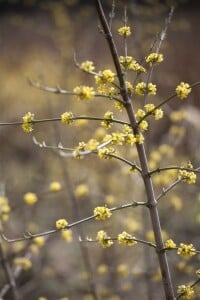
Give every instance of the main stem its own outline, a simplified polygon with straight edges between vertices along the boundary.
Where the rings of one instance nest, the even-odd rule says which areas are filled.
[[[144,146],[143,144],[137,144],[138,157],[140,161],[143,179],[147,197],[148,206],[152,223],[152,227],[154,234],[157,247],[157,252],[162,278],[166,299],[167,300],[175,300],[174,294],[167,257],[165,251],[163,251],[164,246],[161,229],[160,220],[158,212],[157,204],[154,193],[154,190],[151,178],[149,174],[148,163]],[[100,0],[95,0],[96,4],[97,12],[107,41],[115,67],[119,81],[121,93],[122,98],[125,104],[126,109],[134,134],[138,134],[140,133],[131,100],[127,91],[123,73],[120,65],[119,58],[114,40],[106,19]]]

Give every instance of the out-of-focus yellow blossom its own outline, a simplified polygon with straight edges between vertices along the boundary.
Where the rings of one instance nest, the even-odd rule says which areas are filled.
[[[33,243],[39,247],[43,247],[45,244],[45,238],[41,236],[42,237],[36,237],[33,239]]]
[[[105,264],[100,264],[97,268],[97,273],[101,275],[102,275],[108,272],[108,266]]]
[[[73,119],[74,117],[72,112],[64,112],[61,116],[61,121],[64,125],[68,125],[72,123],[73,121]]]
[[[182,126],[177,126],[173,125],[172,127],[171,125],[169,132],[174,135],[179,137],[183,137],[184,136],[186,131],[184,127]]]
[[[169,201],[170,201],[170,203],[174,209],[175,211],[179,211],[181,210],[183,206],[182,199],[176,195],[172,195]]]
[[[136,143],[141,144],[145,143],[144,142],[144,136],[142,134],[138,134],[135,136],[136,142]]]
[[[131,34],[131,30],[130,26],[122,26],[124,27],[120,27],[118,30],[118,34],[121,36],[125,37],[129,37]]]
[[[192,89],[191,89],[189,84],[187,83],[182,82],[176,87],[176,91],[177,97],[181,99],[181,100],[187,98],[189,94],[190,94]]]
[[[145,120],[144,120],[140,122],[139,127],[142,131],[146,131],[148,128],[148,122]]]
[[[23,196],[24,202],[28,205],[34,205],[38,200],[38,196],[34,193],[29,192],[27,193]]]
[[[75,121],[75,126],[80,127],[81,127],[81,128],[86,126],[88,124],[88,120],[84,119],[79,119]]]
[[[89,193],[89,189],[87,185],[85,184],[79,184],[75,189],[74,193],[77,198],[86,197],[88,194]]]
[[[114,118],[113,112],[109,111],[107,111],[104,115],[104,121],[101,122],[101,125],[105,128],[107,129],[111,127],[113,118]]]
[[[197,269],[195,273],[196,273],[197,277],[200,278],[200,269]]]
[[[20,267],[24,270],[26,271],[30,269],[32,266],[32,262],[30,261],[31,260],[25,257],[18,257],[14,259],[14,264],[17,268],[18,266]]]
[[[121,244],[129,246],[132,246],[137,244],[137,241],[134,240],[135,236],[134,238],[131,234],[129,234],[125,231],[123,231],[120,235],[119,233],[117,238],[120,245]]]
[[[155,174],[153,178],[153,183],[154,181],[155,185],[162,185],[164,186],[171,183],[171,182],[177,178],[177,174],[176,170],[169,170],[165,172],[162,175],[162,176],[159,174]]]
[[[172,239],[168,239],[167,241],[166,239],[165,246],[165,247],[169,249],[173,249],[176,248],[176,245]]]
[[[52,181],[54,182],[51,182],[49,186],[49,190],[52,192],[57,192],[61,190],[62,188],[61,183],[57,181]]]
[[[181,121],[185,119],[186,119],[187,115],[187,112],[184,110],[178,110],[176,111],[172,111],[170,114],[170,119],[172,122],[176,122]]]
[[[66,230],[63,230],[61,233],[61,237],[64,241],[68,242],[68,243],[72,241],[73,237],[72,239],[72,230],[70,229]]]
[[[109,205],[113,205],[115,202],[115,197],[112,195],[106,195],[105,199],[105,203]]]
[[[94,134],[94,138],[100,140],[104,137],[106,133],[106,129],[101,127],[99,127],[95,130]]]
[[[115,78],[115,73],[114,73],[109,69],[107,69],[103,71],[99,71],[99,72],[95,77],[96,84],[100,84],[113,83]]]
[[[105,220],[106,218],[110,218],[112,214],[108,208],[104,206],[100,206],[102,207],[96,207],[94,210],[94,215],[96,220]]]
[[[4,222],[6,222],[8,220],[10,211],[11,211],[11,207],[10,209],[8,198],[4,196],[0,196],[0,220]]]
[[[161,281],[162,278],[160,269],[156,269],[158,270],[152,275],[151,279],[153,282],[157,282]]]
[[[172,157],[174,155],[174,151],[173,147],[172,147],[169,145],[165,144],[161,144],[159,147],[159,152],[163,155],[170,157]]]
[[[163,61],[163,54],[153,53],[152,53],[148,55],[145,60],[146,60],[147,64],[148,62],[150,66],[157,64]]]
[[[135,92],[139,95],[142,96],[146,94],[156,95],[156,93],[157,89],[155,84],[149,83],[148,86],[145,82],[141,82],[137,84],[135,88]]]
[[[128,276],[129,272],[129,268],[128,265],[123,263],[124,264],[119,264],[117,267],[117,272],[119,276],[124,277]]]
[[[101,230],[99,231],[98,232],[96,238],[98,242],[102,245],[103,248],[107,248],[111,246],[113,243],[113,242],[110,238],[105,231]]]
[[[86,72],[90,72],[94,71],[95,67],[94,68],[94,63],[91,61],[87,60],[83,62],[82,62],[80,66],[80,69]]]
[[[104,147],[100,149],[98,149],[98,154],[99,158],[107,159],[111,159],[112,157],[111,155],[117,152],[116,151],[113,147],[111,147],[107,148],[109,147]]]
[[[60,230],[61,229],[65,229],[67,227],[68,223],[66,219],[60,219],[56,221],[56,228]]]
[[[180,246],[178,247],[177,254],[180,255],[188,257],[189,256],[194,256],[196,254],[196,250],[194,246],[192,245],[194,244],[188,244],[180,243]]]
[[[179,285],[177,291],[178,294],[180,294],[182,299],[192,299],[194,295],[194,288],[189,285]]]
[[[86,146],[86,150],[88,150],[92,151],[96,150],[99,145],[99,142],[95,139],[91,139],[87,142]]]
[[[90,100],[94,97],[95,93],[94,88],[92,87],[86,86],[82,85],[84,86],[78,86],[74,88],[73,92],[75,93],[78,100]]]
[[[30,112],[29,112],[25,114],[22,119],[23,119],[23,121],[22,128],[25,133],[29,133],[33,131],[33,130],[34,114]]]

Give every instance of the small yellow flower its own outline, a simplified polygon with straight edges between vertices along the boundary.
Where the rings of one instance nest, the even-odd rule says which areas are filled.
[[[108,147],[104,147],[99,149],[98,150],[98,154],[99,158],[107,159],[111,159],[112,157],[111,155],[115,153],[117,151],[112,147],[106,148]]]
[[[34,205],[38,200],[38,198],[36,194],[34,193],[29,192],[25,194],[23,198],[25,203],[28,205]]]
[[[110,218],[112,214],[108,208],[104,206],[100,207],[96,207],[94,210],[94,215],[96,220],[105,220],[106,218]]]
[[[195,173],[191,171],[192,172],[185,170],[179,170],[178,175],[178,179],[180,179],[189,184],[195,184],[196,180],[197,177]]]
[[[129,64],[129,69],[134,71],[138,73],[146,73],[146,69],[142,66],[135,60],[134,59],[130,65]]]
[[[139,127],[142,131],[146,131],[148,128],[148,122],[145,120],[144,120],[140,122]]]
[[[147,64],[148,62],[150,66],[155,65],[153,64],[157,64],[163,61],[163,54],[153,53],[152,53],[148,55],[145,60],[146,60]]]
[[[173,249],[176,248],[176,245],[172,239],[168,239],[165,243],[165,247],[169,249]]]
[[[101,125],[105,128],[107,129],[111,127],[113,118],[114,118],[113,113],[114,112],[108,111],[104,114],[104,121],[101,122]]]
[[[73,92],[75,93],[78,100],[90,100],[94,97],[95,93],[94,89],[93,87],[85,86],[78,86],[74,88]]]
[[[119,102],[120,101],[115,101],[114,103],[114,107],[120,111],[121,112],[122,112],[124,107],[123,103]]]
[[[187,256],[185,257],[190,256],[194,256],[196,254],[196,250],[194,246],[192,245],[194,244],[188,244],[180,243],[180,247],[179,245],[177,252],[178,255]]]
[[[98,85],[97,91],[99,94],[106,95],[112,98],[112,97],[117,96],[117,92],[115,88],[116,87],[110,86],[105,85],[107,84],[102,84]]]
[[[65,230],[61,232],[61,236],[64,241],[68,242],[68,243],[72,241],[73,237],[72,239],[72,230],[70,229],[66,230]]]
[[[103,71],[99,71],[99,72],[95,77],[96,84],[101,84],[101,85],[103,84],[110,83],[114,82],[115,76],[115,74],[109,69],[107,69]]]
[[[79,184],[76,188],[74,192],[75,196],[78,198],[84,197],[88,195],[89,191],[88,186],[85,184]]]
[[[113,132],[115,133],[112,133],[111,138],[112,140],[112,144],[117,145],[123,145],[123,143],[125,139],[124,140],[124,135],[122,133],[118,132]]]
[[[96,238],[98,242],[102,245],[103,248],[107,248],[111,246],[113,243],[113,242],[110,238],[105,231],[101,230],[99,231],[98,232]]]
[[[163,118],[164,113],[162,109],[158,108],[159,109],[155,109],[153,112],[153,115],[155,120],[159,120],[159,119]]]
[[[149,103],[144,106],[144,107],[147,113],[151,112],[155,109],[155,105],[153,103]]]
[[[62,188],[62,187],[60,183],[61,182],[54,181],[52,182],[51,182],[49,186],[49,190],[52,192],[57,192],[61,190]]]
[[[22,128],[25,133],[29,133],[33,131],[33,130],[34,114],[30,112],[28,112],[28,113],[24,115],[22,119],[23,119],[23,121]]]
[[[145,111],[141,109],[138,109],[135,115],[137,119],[140,119],[144,117],[145,115]]]
[[[193,287],[192,287],[188,285],[180,285],[179,287],[178,285],[177,293],[180,294],[182,299],[192,299],[192,298],[194,295],[194,291]]]
[[[68,223],[66,219],[60,219],[56,221],[56,228],[59,229],[65,229],[67,227]]]
[[[142,134],[138,134],[135,136],[136,142],[136,143],[141,144],[145,143],[144,142],[144,138]]]
[[[92,151],[96,150],[99,145],[99,142],[95,139],[90,139],[87,143],[86,145],[86,149]]]
[[[121,66],[126,70],[127,68],[128,70],[133,61],[133,57],[131,56],[120,56],[119,59]]]
[[[87,60],[83,62],[82,62],[80,66],[80,69],[86,72],[90,72],[94,71],[95,67],[94,68],[94,63],[91,61]]]
[[[155,95],[157,90],[156,87],[156,85],[151,83],[148,84],[148,86],[145,82],[141,82],[137,84],[135,88],[135,92],[139,95],[142,96],[146,94],[148,94]]]
[[[61,117],[61,121],[64,125],[68,125],[72,123],[73,121],[73,119],[74,117],[72,112],[66,112],[62,114]]]
[[[131,34],[131,30],[129,26],[122,26],[124,27],[120,27],[118,30],[118,34],[121,36],[125,37],[129,37]]]
[[[30,269],[32,267],[32,263],[28,258],[24,257],[18,257],[14,259],[14,264],[16,267],[19,266],[24,270],[26,271]]]
[[[136,238],[124,231],[120,234],[119,234],[117,239],[118,239],[119,244],[128,245],[126,246],[131,246],[137,244],[137,243],[138,242],[133,239]]]
[[[190,93],[191,93],[191,89],[189,84],[187,83],[182,82],[176,87],[176,91],[177,97],[181,99],[181,100],[187,98]]]

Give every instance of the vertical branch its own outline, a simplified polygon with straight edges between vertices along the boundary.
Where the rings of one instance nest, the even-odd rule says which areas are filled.
[[[8,289],[5,290],[6,293],[10,287],[13,299],[13,300],[17,300],[19,299],[19,295],[18,294],[15,280],[14,276],[10,267],[10,265],[4,252],[3,246],[2,245],[2,241],[0,241],[0,257],[2,262],[2,266],[7,280],[8,282]]]
[[[156,199],[155,200],[154,190],[152,182],[151,177],[149,173],[148,163],[144,146],[143,144],[137,144],[137,149],[142,171],[142,175],[147,197],[148,206],[150,213],[151,221],[157,247],[157,252],[162,278],[165,294],[166,300],[171,300],[175,299],[168,263],[167,257],[165,251],[163,251],[164,245],[163,241],[162,236],[161,228]],[[134,134],[139,134],[139,130],[130,97],[128,95],[122,70],[120,65],[119,58],[117,51],[116,46],[109,28],[100,0],[96,0],[96,6],[98,15],[105,34],[112,57],[116,70],[120,86],[122,99],[124,100],[125,105],[126,109]]]

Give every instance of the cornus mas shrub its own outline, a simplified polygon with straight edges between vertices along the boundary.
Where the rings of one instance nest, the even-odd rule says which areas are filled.
[[[54,118],[38,119],[35,113],[27,112],[20,121],[13,123],[0,123],[1,127],[20,125],[23,133],[32,135],[30,142],[46,151],[53,150],[64,160],[68,158],[78,160],[80,169],[84,159],[97,160],[100,164],[124,166],[122,174],[100,174],[118,191],[118,186],[125,184],[126,180],[131,181],[117,201],[113,195],[109,194],[91,209],[89,203],[85,202],[86,216],[81,214],[79,199],[88,199],[90,191],[86,182],[70,189],[69,197],[73,212],[65,211],[55,221],[48,230],[38,231],[30,230],[18,237],[8,237],[4,231],[8,223],[12,208],[7,197],[0,196],[1,238],[0,252],[2,268],[7,282],[1,286],[0,294],[2,298],[9,299],[23,299],[19,287],[19,278],[33,269],[35,256],[40,255],[46,245],[47,250],[52,237],[61,234],[62,240],[80,247],[80,251],[85,267],[87,280],[82,279],[80,284],[70,268],[70,276],[77,280],[77,286],[66,278],[66,296],[59,299],[134,299],[140,297],[150,299],[173,299],[198,299],[199,295],[198,287],[200,272],[198,268],[188,268],[189,262],[193,257],[199,256],[200,248],[198,244],[194,245],[190,240],[184,241],[173,231],[173,239],[161,225],[165,199],[171,192],[170,205],[178,213],[183,205],[181,197],[175,194],[175,190],[181,185],[182,193],[196,183],[200,168],[188,160],[180,163],[177,156],[177,164],[164,165],[174,157],[174,148],[166,143],[161,144],[155,149],[151,149],[150,135],[154,122],[159,124],[165,117],[165,106],[174,101],[179,101],[180,105],[188,99],[193,89],[199,86],[199,82],[191,84],[181,81],[174,89],[170,95],[158,102],[156,96],[159,92],[159,87],[152,80],[153,72],[165,58],[160,51],[173,12],[172,8],[163,30],[150,50],[141,62],[129,54],[129,40],[134,37],[134,29],[129,26],[126,9],[123,24],[117,30],[113,29],[114,13],[114,4],[110,15],[107,19],[100,0],[95,0],[96,9],[100,25],[100,32],[107,41],[107,48],[111,55],[111,62],[107,68],[97,69],[94,62],[88,59],[82,62],[75,61],[76,67],[87,75],[92,77],[94,84],[90,86],[86,84],[79,84],[70,90],[45,86],[29,79],[31,85],[46,92],[66,95],[77,101],[76,111],[67,110]],[[87,141],[80,139],[77,145],[52,145],[39,141],[34,135],[34,129],[42,123],[52,123],[60,121],[60,126],[70,129],[79,122],[93,129],[93,124],[99,124]],[[103,115],[96,116],[79,114],[79,102],[89,105],[95,100],[100,107],[99,111],[104,111]],[[24,205],[35,207],[40,201],[41,195],[28,191],[23,196]],[[107,262],[99,265],[95,274],[91,256],[97,257],[99,252],[107,251]],[[48,193],[58,193],[64,189],[62,183],[54,181],[49,184]],[[178,267],[180,271],[189,270],[188,280],[180,283],[174,275]],[[177,110],[169,114],[173,123],[184,119],[185,111]],[[182,129],[176,125],[170,129],[178,135],[183,134]],[[122,55],[115,41],[115,35],[124,48]],[[122,263],[115,265],[115,255],[120,255]],[[157,272],[151,274],[152,262],[156,264]],[[146,293],[135,291],[143,286],[147,286]],[[97,276],[105,276],[104,286]],[[45,297],[41,296],[37,299],[54,299],[50,296]],[[24,275],[24,279],[27,283],[30,275]],[[67,173],[65,180],[70,184],[70,179]],[[176,261],[180,257],[187,258],[187,260]],[[68,259],[72,259],[72,250]],[[112,176],[117,180],[112,183]],[[139,194],[135,188],[142,190]],[[133,270],[127,267],[132,264]],[[40,218],[45,218],[48,212]],[[127,172],[131,177],[126,177]],[[144,218],[138,216],[142,216],[144,210]],[[86,226],[87,232],[83,231]],[[144,251],[142,255],[140,249]]]

